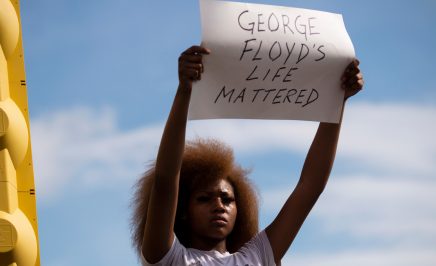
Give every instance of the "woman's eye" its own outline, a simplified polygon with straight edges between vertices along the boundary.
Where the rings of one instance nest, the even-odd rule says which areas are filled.
[[[210,197],[206,196],[198,196],[197,199],[197,201],[201,202],[205,202],[209,201]]]
[[[230,204],[235,201],[235,198],[231,197],[223,197],[222,200],[223,204],[227,205]]]

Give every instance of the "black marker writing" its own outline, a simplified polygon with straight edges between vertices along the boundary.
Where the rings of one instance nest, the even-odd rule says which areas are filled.
[[[267,31],[272,32],[280,32],[284,34],[290,34],[294,35],[296,31],[297,34],[303,35],[306,41],[308,40],[308,36],[320,34],[317,30],[316,23],[314,23],[317,18],[315,17],[304,17],[301,15],[296,16],[293,20],[293,24],[290,24],[291,18],[286,14],[281,14],[278,16],[274,11],[268,14],[261,13],[257,13],[253,14],[250,10],[243,10],[238,16],[237,21],[240,29],[250,32],[253,35],[255,31],[263,33]],[[282,19],[280,21],[279,17]]]
[[[306,89],[284,88],[278,89],[274,88],[270,89],[263,88],[250,90],[246,88],[240,89],[232,88],[234,89],[226,89],[226,86],[223,86],[216,98],[214,102],[215,104],[223,101],[232,104],[240,103],[249,104],[259,103],[272,104],[274,105],[279,104],[290,104],[301,105],[301,107],[305,107],[315,102],[319,98],[319,94],[316,89],[312,89],[310,92]]]

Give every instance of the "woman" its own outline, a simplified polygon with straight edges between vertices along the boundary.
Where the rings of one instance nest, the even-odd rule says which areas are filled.
[[[192,88],[192,83],[200,79],[203,71],[202,56],[210,53],[209,49],[199,46],[192,46],[179,56],[179,86],[163,134],[155,164],[139,182],[135,198],[134,231],[134,240],[142,259],[144,265],[270,265],[279,264],[313,206],[324,189],[333,165],[341,124],[321,123],[307,155],[299,181],[274,221],[264,230],[257,234],[257,200],[243,169],[234,163],[231,149],[216,141],[206,141],[202,140],[188,144],[185,152],[185,135],[188,110]],[[362,89],[364,83],[358,66],[359,62],[355,60],[345,69],[341,82],[347,99]]]

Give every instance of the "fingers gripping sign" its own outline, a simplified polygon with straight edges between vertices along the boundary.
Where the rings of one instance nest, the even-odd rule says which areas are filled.
[[[202,59],[204,54],[209,54],[210,50],[206,48],[199,46],[192,46],[186,50],[179,56],[178,67],[179,81],[181,86],[186,89],[191,90],[192,88],[192,82],[196,81],[201,79],[201,75],[204,71],[203,63]]]
[[[355,59],[347,66],[347,67],[344,72],[341,79],[342,85],[342,87],[345,91],[345,100],[354,95],[358,93],[363,87],[364,83],[363,76],[358,66],[360,64],[359,60]]]

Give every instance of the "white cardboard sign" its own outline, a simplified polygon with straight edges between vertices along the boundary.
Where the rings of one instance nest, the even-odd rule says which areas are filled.
[[[210,49],[212,53],[203,57],[205,71],[201,80],[194,83],[189,114],[189,119],[234,118],[261,119],[287,119],[306,120],[338,123],[343,105],[344,91],[340,87],[340,78],[345,68],[355,56],[352,43],[346,31],[341,15],[313,10],[266,5],[209,0],[200,0],[202,31],[202,45]]]

